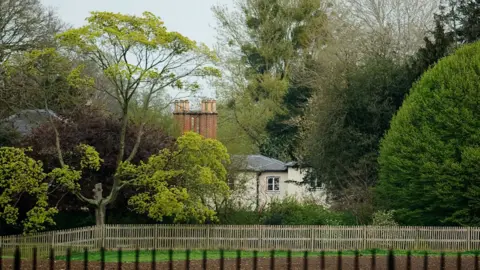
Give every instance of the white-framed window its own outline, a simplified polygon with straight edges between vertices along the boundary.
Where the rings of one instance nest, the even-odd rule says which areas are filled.
[[[269,176],[265,179],[267,179],[267,191],[276,192],[280,191],[280,177],[274,176]]]

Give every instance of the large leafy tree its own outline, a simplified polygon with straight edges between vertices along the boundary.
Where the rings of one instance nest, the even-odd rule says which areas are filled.
[[[126,147],[126,136],[133,109],[146,116],[154,99],[165,93],[166,89],[174,89],[186,91],[196,91],[199,87],[194,78],[220,75],[218,70],[208,65],[216,60],[216,56],[203,44],[198,44],[176,32],[168,32],[162,20],[150,13],[146,12],[141,16],[134,16],[104,12],[93,12],[86,26],[66,31],[58,36],[59,42],[96,63],[110,83],[112,87],[102,89],[117,102],[120,112],[121,126],[118,143],[119,147],[116,158],[116,171],[124,166],[128,166],[135,157],[141,144],[147,122],[147,118],[139,122],[135,133],[135,142],[132,149],[127,152]],[[90,198],[81,193],[76,183],[80,177],[65,179],[64,184],[72,188],[77,197],[83,201],[95,207],[97,211],[97,224],[103,224],[105,216],[106,207],[117,199],[120,190],[129,184],[115,174],[112,185],[110,186],[108,195],[104,198],[100,182],[94,198]],[[72,174],[63,157],[61,146],[61,138],[56,131],[57,154],[60,167],[64,174]]]
[[[246,0],[237,2],[236,9],[232,11],[218,6],[213,9],[219,23],[220,44],[225,48],[222,66],[226,71],[226,79],[220,83],[222,101],[225,105],[226,114],[230,116],[232,121],[237,124],[237,128],[233,129],[228,125],[229,130],[246,135],[257,149],[262,148],[269,136],[266,131],[267,123],[276,115],[284,112],[283,102],[294,71],[301,64],[303,59],[310,56],[313,48],[318,40],[322,40],[324,33],[324,25],[326,16],[321,2],[308,0]],[[220,135],[224,127],[220,124]]]
[[[348,57],[352,53],[341,44],[334,50],[339,57],[332,62],[338,67],[332,70],[334,74],[332,78],[312,74],[312,80],[318,84],[314,96],[310,101],[306,120],[301,125],[301,148],[297,147],[302,165],[313,167],[312,173],[306,182],[310,184],[315,183],[314,178],[327,186],[334,205],[353,212],[360,223],[368,222],[373,209],[371,187],[376,183],[378,176],[378,152],[379,142],[390,125],[391,118],[401,105],[406,94],[422,73],[433,65],[441,58],[449,54],[453,45],[453,34],[447,31],[441,16],[436,16],[436,27],[432,34],[425,38],[425,45],[412,56],[399,61],[395,54],[381,54],[375,53],[358,57]]]
[[[132,181],[132,186],[140,192],[129,199],[129,203],[137,212],[144,213],[156,220],[161,220],[165,216],[174,216],[176,221],[195,221],[204,222],[208,220],[212,221],[216,220],[214,206],[229,196],[229,188],[227,182],[227,172],[226,167],[229,161],[229,156],[225,147],[218,141],[211,139],[206,139],[197,133],[189,132],[178,139],[174,149],[165,149],[150,157],[146,162],[142,162],[138,165],[130,165],[122,167],[117,173],[117,177],[124,177],[126,181]]]
[[[81,110],[76,110],[61,115],[69,121],[55,121],[55,127],[62,139],[60,147],[64,156],[64,160],[68,165],[78,164],[81,157],[75,150],[78,145],[83,143],[94,147],[104,161],[100,170],[85,170],[79,182],[82,194],[89,194],[100,179],[105,186],[112,186],[116,168],[116,155],[119,149],[118,141],[121,128],[121,123],[115,114],[93,106],[83,106]],[[44,170],[48,172],[58,167],[58,160],[54,132],[54,128],[50,123],[46,123],[34,129],[30,135],[22,138],[15,146],[24,147],[31,147],[34,151],[27,153],[33,158],[43,162]],[[148,157],[164,149],[173,146],[174,138],[167,135],[161,126],[147,124],[145,128],[142,142],[132,163],[136,164],[140,161],[146,161]],[[49,199],[50,203],[56,205],[59,211],[78,211],[85,206],[76,196],[63,186],[53,182],[51,185]],[[124,189],[120,193],[117,201],[108,208],[118,208],[127,207],[126,200],[135,193],[132,189]],[[130,152],[136,142],[135,134],[139,124],[130,124],[126,136],[126,150]]]
[[[406,100],[392,121],[390,129],[381,143],[379,162],[380,168],[380,179],[376,189],[380,205],[385,208],[396,210],[398,220],[404,224],[426,225],[457,224],[473,226],[479,223],[479,207],[478,196],[480,188],[478,184],[479,175],[480,151],[478,144],[480,136],[478,82],[480,78],[477,71],[480,64],[480,42],[470,45],[466,45],[450,56],[442,60],[431,70],[425,73],[419,82],[415,84]]]

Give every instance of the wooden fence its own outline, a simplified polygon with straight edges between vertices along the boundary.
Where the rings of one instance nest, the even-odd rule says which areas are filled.
[[[20,246],[23,256],[29,256],[33,247],[37,247],[40,256],[46,256],[52,247],[57,255],[66,253],[67,248],[71,248],[73,252],[81,251],[85,248],[96,250],[103,246],[107,249],[116,249],[120,248],[127,250],[138,248],[143,249],[170,249],[183,250],[187,249],[228,250],[283,250],[304,251],[369,249],[376,248],[381,249],[447,251],[461,251],[480,250],[480,228],[454,227],[385,227],[363,226],[282,226],[233,225],[229,226],[179,225],[104,225],[41,233],[24,236],[20,235],[0,237],[0,244],[3,249],[4,255],[11,256],[15,247]]]

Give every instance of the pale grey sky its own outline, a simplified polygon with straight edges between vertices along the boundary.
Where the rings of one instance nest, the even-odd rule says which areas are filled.
[[[214,27],[216,23],[211,10],[211,7],[216,4],[232,6],[234,0],[41,0],[44,5],[55,9],[60,16],[65,22],[77,27],[83,25],[85,21],[91,11],[107,11],[139,15],[145,11],[149,11],[163,19],[168,30],[172,31],[176,31],[198,42],[203,42],[211,47],[215,44],[215,32]],[[214,92],[210,89],[205,89],[201,93],[213,98]],[[204,88],[209,88],[206,84]]]

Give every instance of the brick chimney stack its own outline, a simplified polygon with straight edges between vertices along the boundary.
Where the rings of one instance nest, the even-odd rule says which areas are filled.
[[[216,100],[202,100],[201,105],[201,111],[196,111],[190,110],[189,101],[187,100],[180,100],[174,102],[174,117],[176,121],[182,129],[183,133],[190,131],[196,132],[200,134],[206,138],[216,139],[217,135],[217,121]]]

